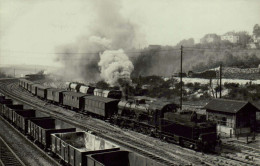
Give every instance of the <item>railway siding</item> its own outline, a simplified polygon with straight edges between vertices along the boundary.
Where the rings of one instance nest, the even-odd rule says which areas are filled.
[[[146,153],[146,156],[153,158],[158,161],[163,161],[164,159],[166,165],[259,165],[259,154],[257,151],[253,151],[254,149],[246,148],[240,153],[235,148],[235,150],[230,146],[223,146],[231,151],[234,150],[234,153],[221,153],[221,156],[213,154],[205,154],[176,146],[177,145],[160,142],[160,146],[152,147],[158,144],[150,141],[151,140],[156,140],[158,139],[151,138],[138,133],[134,134],[134,136],[130,136],[132,132],[124,131],[108,124],[102,121],[98,122],[100,120],[94,120],[91,118],[68,110],[64,111],[64,109],[47,103],[40,100],[34,97],[29,93],[20,88],[12,81],[4,85],[9,92],[13,92],[9,95],[19,95],[19,99],[23,99],[27,98],[27,104],[28,100],[32,103],[37,103],[38,107],[46,107],[56,116],[58,114],[68,121],[72,121],[79,126],[89,125],[89,130],[93,129],[99,133],[104,133],[106,137],[114,137],[121,140],[122,144],[126,143],[132,146],[132,150],[135,151],[142,153],[140,154]],[[86,124],[83,122],[87,120],[91,122]],[[229,143],[234,147],[234,143]],[[74,122],[76,118],[78,122]],[[140,148],[134,148],[133,144],[136,147]],[[128,136],[129,138],[125,137]],[[138,138],[135,137],[138,136]],[[242,149],[242,147],[239,148]]]
[[[48,166],[48,165],[52,166],[59,165],[58,163],[30,141],[16,129],[13,127],[1,117],[0,118],[0,124],[1,128],[0,129],[0,133],[2,138],[16,154],[17,156],[21,161],[25,165],[31,165]]]

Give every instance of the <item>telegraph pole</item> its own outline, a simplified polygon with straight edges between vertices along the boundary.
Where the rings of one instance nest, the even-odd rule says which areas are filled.
[[[222,92],[221,94],[222,90],[222,64],[220,64],[220,68],[219,71],[220,69],[219,74],[220,84],[219,91],[220,89],[220,94],[219,98],[223,97],[222,96]]]
[[[182,110],[182,98],[183,94],[182,94],[183,92],[182,87],[183,89],[182,84],[182,62],[183,58],[182,60],[183,56],[182,58],[183,54],[183,47],[181,44],[181,55],[180,70],[180,107]]]

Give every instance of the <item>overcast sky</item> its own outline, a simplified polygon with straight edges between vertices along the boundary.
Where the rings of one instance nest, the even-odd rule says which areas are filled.
[[[67,45],[74,42],[82,36],[90,35],[89,27],[95,23],[95,17],[98,13],[92,0],[25,0],[0,0],[0,64],[32,64],[55,65],[55,48],[61,45]],[[174,45],[183,39],[194,38],[197,43],[206,33],[216,33],[220,35],[229,31],[248,31],[251,35],[254,24],[260,24],[260,0],[122,0],[118,0],[117,7],[119,13],[127,22],[131,22],[138,29],[138,33],[143,36],[142,40],[136,41],[141,48],[150,44],[169,45]],[[104,6],[102,9],[109,14],[111,8]]]

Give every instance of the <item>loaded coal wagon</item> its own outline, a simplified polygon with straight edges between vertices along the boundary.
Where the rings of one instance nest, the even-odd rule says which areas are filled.
[[[58,120],[51,118],[45,117],[43,118],[35,118],[29,119],[28,123],[28,127],[29,125],[31,131],[31,135],[35,141],[39,142],[44,148],[49,148],[51,144],[51,137],[50,135],[54,133],[60,133],[71,132],[75,132],[76,130],[77,129],[70,126],[71,125],[63,126],[58,125]]]
[[[149,158],[145,157],[133,152],[125,151],[113,151],[115,152],[97,153],[99,154],[86,155],[87,159],[88,166],[164,166],[164,164],[161,164]]]
[[[5,112],[4,109],[4,105],[9,105],[13,104],[13,101],[10,99],[6,99],[5,96],[0,96],[0,114],[3,116]]]
[[[3,107],[3,116],[11,122],[13,121],[13,114],[14,110],[23,109],[23,105],[19,104],[4,104]]]
[[[54,153],[66,163],[72,166],[80,166],[87,165],[87,158],[84,156],[86,155],[114,151],[119,150],[119,147],[113,143],[103,139],[95,135],[91,134],[87,132],[73,132],[69,133],[65,133],[51,134],[52,146],[52,152]]]

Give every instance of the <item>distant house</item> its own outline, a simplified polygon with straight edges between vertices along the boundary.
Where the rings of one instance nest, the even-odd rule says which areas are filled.
[[[239,39],[239,36],[237,35],[233,32],[229,32],[221,36],[221,40],[223,41],[224,40],[230,41],[232,43],[238,43]]]
[[[216,122],[217,124],[217,129],[218,133],[222,135],[222,134],[230,136],[245,134],[251,133],[255,129],[256,121],[256,112],[259,112],[259,110],[256,106],[249,102],[244,101],[240,101],[221,99],[213,99],[205,106],[206,112],[206,116],[207,120]]]
[[[218,35],[214,34],[206,34],[201,40],[200,38],[200,43],[203,43],[201,44],[206,43],[212,43],[218,41],[219,41],[220,37]]]

